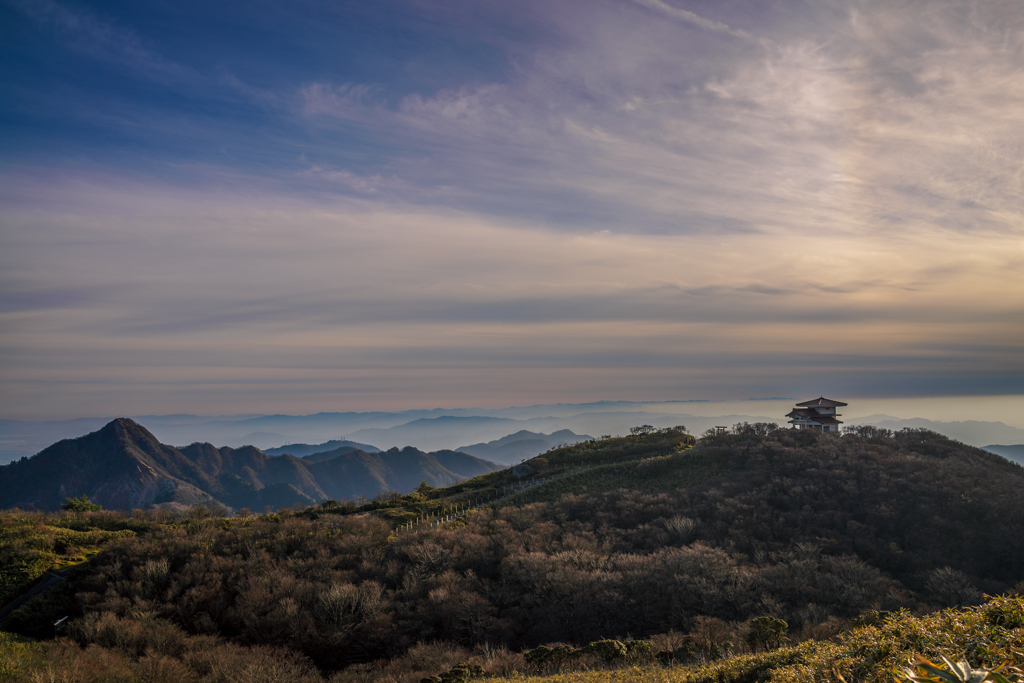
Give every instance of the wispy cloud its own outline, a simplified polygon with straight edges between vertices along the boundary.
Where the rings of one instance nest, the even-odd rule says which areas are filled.
[[[95,14],[86,10],[66,6],[53,0],[4,0],[4,2],[42,26],[52,27],[61,33],[69,46],[94,58],[113,61],[126,68],[163,78],[180,78],[191,75],[189,69],[159,54],[157,50],[147,44],[131,29],[102,19]]]
[[[346,84],[334,88],[318,82],[302,88],[303,106],[304,113],[311,116],[326,115],[342,118],[351,118],[362,121],[372,119],[371,113],[379,108],[372,100],[373,95],[379,88],[364,84]]]
[[[134,28],[85,7],[49,0],[0,0],[4,4],[54,36],[61,51],[67,50],[90,61],[108,65],[116,75],[131,74],[188,100],[220,101],[231,100],[253,104],[267,111],[279,113],[287,99],[280,93],[245,81],[224,64],[193,66],[182,60],[167,56],[156,41],[145,38]],[[130,103],[116,102],[119,96],[109,93],[91,99],[77,83],[68,89],[52,93],[50,97],[68,108],[69,98],[76,98],[71,108],[80,120],[111,127],[146,129],[154,136],[166,135],[166,115],[151,103],[138,101]],[[177,126],[182,127],[182,115],[177,113]],[[110,90],[116,92],[117,88],[111,85]]]
[[[317,165],[313,165],[299,174],[305,177],[316,178],[334,184],[349,188],[357,193],[372,194],[382,190],[409,190],[409,186],[394,176],[386,177],[379,174],[371,174],[361,175],[345,169],[336,169],[324,167]]]
[[[430,403],[438,396],[493,397],[507,388],[561,399],[629,395],[640,398],[745,394],[781,395],[826,376],[850,388],[876,384],[911,393],[947,382],[968,392],[1024,379],[1024,278],[1024,13],[1019,4],[854,0],[817,9],[803,4],[748,36],[752,22],[721,8],[715,15],[683,2],[604,0],[586,4],[532,3],[529,15],[546,28],[515,45],[509,70],[432,89],[305,65],[272,93],[277,118],[244,139],[233,121],[202,136],[168,114],[160,135],[249,144],[246,165],[173,164],[178,185],[120,169],[76,171],[22,164],[2,178],[4,291],[1,384],[24,406],[45,406],[62,373],[84,392],[128,382],[182,410],[197,391],[235,401],[252,389],[353,407]],[[69,28],[122,58],[155,47],[92,29]],[[132,116],[120,112],[110,125],[130,131]]]
[[[691,11],[675,7],[662,0],[632,0],[636,3],[662,13],[673,18],[683,21],[713,32],[725,33],[742,39],[752,40],[753,36],[745,31],[731,28],[725,23],[705,18]]]
[[[915,88],[896,90],[881,54],[886,54],[909,18],[894,10],[851,14],[826,42],[799,35],[750,51],[722,52],[725,67],[701,76],[654,68],[641,56],[631,65],[635,80],[613,78],[623,48],[614,39],[548,54],[512,81],[406,97],[393,109],[367,99],[368,86],[308,86],[304,91],[305,109],[312,113],[368,122],[406,141],[408,158],[391,158],[389,170],[415,183],[459,188],[454,194],[435,195],[435,200],[506,212],[509,205],[532,206],[548,215],[575,215],[581,224],[632,230],[687,231],[816,230],[824,221],[832,230],[930,230],[942,226],[1005,229],[1021,211],[1021,170],[1016,161],[1024,128],[1019,38],[1010,48],[1003,45],[1009,36],[990,24],[955,42],[945,35],[961,18],[946,6],[942,21],[917,39],[916,48],[903,44],[902,69],[914,75]],[[429,165],[417,161],[429,153]]]
[[[765,386],[833,366],[836,373],[947,372],[951,367],[1016,368],[1021,362],[1016,321],[1024,311],[1019,297],[986,295],[1007,287],[1008,268],[1020,258],[1018,237],[992,234],[982,236],[896,235],[884,250],[870,234],[832,237],[825,251],[809,249],[804,235],[767,234],[724,240],[716,236],[569,234],[464,213],[386,210],[375,204],[304,205],[267,196],[227,198],[221,191],[182,193],[127,184],[118,192],[87,185],[48,188],[78,209],[78,215],[35,210],[12,216],[8,224],[24,237],[6,246],[3,267],[26,293],[101,287],[102,295],[71,302],[59,310],[38,306],[2,314],[6,385],[36,396],[53,368],[72,369],[82,386],[104,382],[131,367],[136,380],[154,388],[209,380],[211,367],[220,368],[219,395],[228,396],[253,382],[284,381],[297,369],[333,368],[331,376],[387,379],[401,368],[408,374],[404,397],[426,390],[436,369],[459,375],[473,368],[478,381],[496,385],[507,379],[503,368],[517,367],[532,377],[536,389],[547,393],[585,367],[597,377],[621,379],[626,368],[657,367],[685,386],[731,386],[734,373],[758,372]],[[74,251],[38,249],[53,240],[76,242]],[[944,259],[948,266],[939,278],[929,269]],[[546,367],[547,379],[531,373]]]

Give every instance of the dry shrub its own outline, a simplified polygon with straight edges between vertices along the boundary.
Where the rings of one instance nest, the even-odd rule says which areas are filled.
[[[193,683],[198,680],[198,676],[181,660],[150,652],[138,660],[137,664],[133,668],[136,675],[136,679],[140,678],[148,683]]]
[[[681,542],[688,542],[693,538],[699,526],[699,522],[688,517],[680,515],[676,515],[664,521],[665,529]]]
[[[522,653],[514,652],[503,646],[497,646],[489,644],[485,644],[476,647],[469,663],[478,664],[484,668],[487,673],[496,676],[507,677],[515,673],[522,673],[526,671],[526,663]]]
[[[411,668],[433,674],[442,670],[447,670],[456,663],[467,659],[468,653],[465,649],[449,642],[439,642],[426,643],[420,642],[413,646],[403,658]]]
[[[741,645],[746,628],[746,624],[740,624],[730,623],[714,617],[699,616],[694,619],[694,624],[690,634],[690,642],[698,653],[705,659],[717,659],[742,649]]]
[[[928,575],[926,585],[931,597],[944,606],[948,607],[978,604],[982,602],[982,595],[968,575],[960,571],[947,566],[932,570]]]
[[[132,672],[132,662],[122,653],[104,648],[94,644],[83,650],[69,640],[61,639],[46,645],[47,662],[44,667],[30,673],[29,678],[33,683],[132,683],[137,679]]]
[[[424,677],[436,675],[449,670],[457,663],[467,661],[470,652],[456,645],[448,642],[424,643],[420,642],[410,648],[405,656],[393,659],[383,665],[375,672],[377,676],[374,680],[398,683],[417,683]]]
[[[849,622],[834,616],[830,616],[822,622],[816,623],[807,622],[802,627],[799,640],[803,641],[808,640],[827,640],[832,638],[842,632],[849,630]]]
[[[103,647],[117,650],[133,658],[141,657],[148,651],[179,658],[186,648],[185,642],[188,637],[182,630],[170,623],[150,617],[135,618],[122,618],[111,612],[89,613],[80,620],[73,622],[69,630],[71,637],[83,644],[94,643]]]
[[[440,674],[449,670],[459,662],[481,666],[488,675],[507,677],[526,673],[528,669],[522,654],[513,652],[502,646],[482,645],[469,651],[451,643],[443,642],[421,643],[412,647],[405,655],[386,661],[351,666],[334,674],[330,679],[330,683],[419,683],[423,678]]]
[[[568,662],[561,670],[567,673],[582,672],[619,668],[622,662],[607,662],[603,659],[595,654],[586,653],[578,655]],[[556,670],[550,673],[557,673]]]
[[[673,468],[674,463],[671,458],[665,458],[660,457],[647,460],[636,463],[636,470],[644,476],[651,477],[663,476],[669,473]]]
[[[322,679],[313,666],[305,657],[292,651],[279,648],[257,646],[248,651],[247,662],[237,670],[228,673],[225,683],[320,683]]]
[[[212,638],[198,638],[196,644],[196,649],[186,654],[183,660],[190,670],[198,674],[200,683],[261,683],[265,681],[279,681],[283,683],[314,683],[322,680],[309,660],[300,654],[288,649],[263,646],[248,648],[226,643],[218,643]]]
[[[658,634],[651,636],[647,639],[651,644],[654,652],[665,651],[674,651],[683,647],[688,641],[687,635],[681,632],[673,630],[666,633]]]
[[[145,680],[152,683],[317,683],[323,680],[306,656],[286,648],[259,646],[249,648],[223,642],[212,636],[189,636],[172,624],[150,617],[122,618],[110,612],[88,615],[72,625],[72,636],[82,642],[91,643],[83,651],[72,640],[60,639],[47,645],[48,665],[33,674],[33,680],[73,683],[91,683]]]
[[[374,666],[362,664],[350,666],[340,671],[334,673],[329,679],[329,683],[375,683],[379,681],[383,683],[394,683],[393,679],[388,679],[380,676],[380,670]]]

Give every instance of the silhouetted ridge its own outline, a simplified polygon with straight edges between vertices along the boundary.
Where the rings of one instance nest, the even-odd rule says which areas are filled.
[[[117,418],[97,431],[79,438],[63,440],[45,449],[32,458],[0,468],[0,507],[55,509],[68,498],[85,494],[105,507],[124,508],[142,507],[158,503],[178,503],[184,505],[217,502],[206,491],[213,482],[205,473],[174,448],[160,443],[147,429],[127,418]]]
[[[310,444],[296,443],[273,448],[268,448],[264,452],[272,456],[277,455],[288,454],[304,458],[337,450],[344,447],[361,450],[368,453],[380,452],[379,448],[371,445],[347,440],[332,440],[324,443],[314,445]]]
[[[360,452],[370,452],[350,446],[343,446],[333,450],[322,452],[317,452],[307,455],[301,456],[303,460],[310,462],[320,462],[330,460],[340,456]]]
[[[422,481],[442,487],[498,468],[494,464],[468,456],[459,460],[446,456],[447,467],[432,454],[410,448],[388,453],[371,453],[345,446],[322,462],[301,459],[289,454],[271,456],[254,447],[220,448],[208,443],[194,443],[179,449],[162,443],[142,425],[129,418],[117,418],[94,432],[78,438],[59,441],[33,457],[0,468],[0,508],[57,509],[68,497],[87,496],[104,507],[121,509],[142,508],[154,505],[187,506],[198,504],[222,505],[233,508],[287,507],[295,503],[310,504],[330,498],[341,499],[371,496],[390,490],[409,492]]]
[[[522,430],[493,441],[462,446],[455,450],[503,464],[516,464],[541,454],[553,448],[591,440],[594,438],[587,435],[578,435],[567,429],[562,429],[549,434],[537,433],[526,430]]]

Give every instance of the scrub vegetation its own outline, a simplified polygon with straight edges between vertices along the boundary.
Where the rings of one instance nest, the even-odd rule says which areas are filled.
[[[64,581],[27,601],[4,621],[0,680],[301,681],[443,681],[552,675],[551,681],[731,681],[890,680],[910,665],[912,656],[966,658],[975,668],[1024,661],[1024,605],[1017,595],[1024,586],[1024,468],[922,429],[900,432],[866,429],[841,437],[738,425],[729,434],[707,435],[697,443],[678,428],[553,450],[531,461],[531,475],[546,482],[510,496],[512,471],[495,472],[447,489],[431,488],[362,505],[329,502],[313,507],[230,517],[199,505],[187,513],[66,510],[51,514],[7,511],[1,551],[30,569],[4,571],[9,598],[22,593],[49,570],[77,563]],[[448,523],[397,533],[408,518],[482,499],[489,502]],[[53,623],[67,615],[67,628],[55,635]]]

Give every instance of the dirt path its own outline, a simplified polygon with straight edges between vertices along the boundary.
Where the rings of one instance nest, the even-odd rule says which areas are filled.
[[[56,585],[65,581],[66,577],[61,573],[55,572],[51,572],[29,592],[17,599],[0,610],[0,628],[5,623],[12,613],[30,599],[42,593]]]

